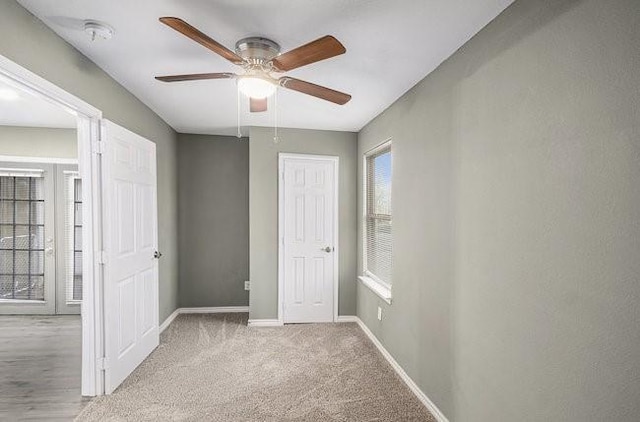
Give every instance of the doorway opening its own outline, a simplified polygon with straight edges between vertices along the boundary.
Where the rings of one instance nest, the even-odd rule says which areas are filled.
[[[85,402],[81,396],[82,325],[81,321],[82,285],[82,213],[81,180],[77,162],[77,120],[75,116],[56,105],[0,81],[0,200],[0,347],[3,371],[0,383],[0,389],[12,392],[5,399],[5,417],[9,420],[25,417],[35,417],[41,412],[51,410],[70,417],[77,413]]]
[[[162,255],[158,249],[156,149],[154,143],[103,118],[100,111],[0,55],[0,82],[8,86],[0,97],[8,102],[28,98],[72,115],[77,125],[77,168],[60,166],[59,158],[44,153],[54,137],[47,136],[31,156],[10,150],[4,153],[24,165],[6,167],[2,184],[6,185],[7,223],[11,230],[6,243],[6,269],[7,278],[0,287],[8,297],[0,299],[0,307],[22,308],[28,314],[27,308],[40,306],[41,313],[62,313],[80,306],[81,324],[81,391],[83,396],[94,396],[112,392],[159,344],[158,306],[158,260]],[[56,261],[64,273],[56,278]],[[17,213],[17,208],[26,206],[27,212]],[[52,205],[60,211],[45,210]],[[56,244],[61,244],[59,253],[55,252]],[[18,256],[28,263],[15,261]],[[61,152],[59,145],[51,151]],[[53,188],[45,189],[48,182]],[[16,143],[8,142],[14,148]]]
[[[102,311],[100,304],[100,288],[101,270],[96,263],[95,252],[100,245],[99,158],[95,155],[93,146],[99,139],[101,111],[0,55],[0,195],[0,315],[2,356],[7,358],[7,374],[3,373],[2,382],[11,383],[5,390],[22,399],[2,411],[23,415],[26,410],[35,414],[54,403],[62,413],[76,414],[83,397],[104,394],[103,373],[99,366],[99,357],[103,356]],[[19,359],[11,359],[11,353],[20,354]],[[26,389],[24,394],[14,390],[19,387]]]

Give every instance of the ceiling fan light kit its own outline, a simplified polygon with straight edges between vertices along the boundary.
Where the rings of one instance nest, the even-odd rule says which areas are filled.
[[[274,94],[279,86],[341,105],[345,104],[352,99],[350,95],[318,85],[279,74],[310,64],[344,54],[347,49],[333,36],[328,35],[292,50],[281,54],[279,44],[264,37],[250,37],[239,40],[235,46],[235,53],[181,19],[174,17],[162,17],[161,22],[231,62],[242,67],[245,72],[239,75],[231,73],[215,73],[160,76],[155,79],[164,82],[172,82],[217,79],[237,79],[239,91],[250,98],[250,112],[262,112],[267,110],[266,98]]]
[[[277,86],[273,83],[265,78],[254,76],[238,76],[238,89],[245,95],[250,98],[259,99],[265,99],[275,93]]]
[[[236,44],[235,49],[236,54],[242,58],[245,62],[244,68],[246,74],[238,76],[238,89],[245,95],[250,98],[259,99],[264,99],[274,94],[277,87],[277,81],[269,75],[273,70],[269,62],[280,54],[280,46],[275,42],[269,39],[260,37],[250,37],[239,40]],[[258,110],[254,107],[250,107],[253,112],[266,110],[266,108]]]

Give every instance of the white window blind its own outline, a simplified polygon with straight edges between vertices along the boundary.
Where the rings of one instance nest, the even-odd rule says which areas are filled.
[[[82,299],[82,212],[81,189],[81,180],[77,172],[65,172],[65,199],[66,203],[65,228],[65,242],[66,246],[65,257],[65,273],[66,295],[67,303],[79,303]]]
[[[0,299],[29,300],[44,301],[44,211],[45,207],[44,194],[43,171],[27,169],[0,169]]]
[[[392,280],[392,214],[391,205],[392,191],[391,187],[392,165],[391,145],[388,143],[367,154],[365,160],[366,174],[365,247],[365,275],[371,277],[390,288]]]

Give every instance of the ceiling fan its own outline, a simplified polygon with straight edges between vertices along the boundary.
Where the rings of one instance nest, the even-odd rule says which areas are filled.
[[[159,21],[170,27],[233,63],[242,67],[245,73],[239,75],[232,73],[212,73],[177,75],[156,77],[158,81],[171,82],[217,79],[238,79],[238,89],[250,98],[250,112],[262,112],[267,110],[267,98],[275,92],[278,86],[296,91],[341,105],[345,104],[351,99],[351,95],[308,82],[287,76],[273,76],[313,63],[343,54],[347,51],[338,40],[328,35],[280,55],[280,46],[270,39],[259,37],[244,38],[238,41],[233,52],[181,19],[174,17],[162,17]]]

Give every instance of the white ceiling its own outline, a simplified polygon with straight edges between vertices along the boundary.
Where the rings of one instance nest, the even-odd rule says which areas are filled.
[[[284,89],[278,92],[278,125],[284,127],[357,131],[447,58],[509,5],[513,0],[160,0],[64,0],[17,0],[24,6],[128,89],[179,132],[211,134],[235,134],[237,117],[235,82],[228,80],[201,81],[167,84],[153,80],[155,75],[209,72],[237,72],[239,68],[159,22],[161,16],[180,17],[232,50],[236,41],[247,36],[263,36],[278,42],[284,52],[325,35],[333,35],[345,45],[347,54],[291,71],[288,75],[352,94],[353,98],[346,106],[340,106]],[[113,40],[92,42],[79,28],[82,19],[93,19],[108,22],[116,31]],[[274,122],[273,103],[268,113],[249,114],[246,99],[242,103],[241,126],[271,126]]]
[[[59,106],[44,100],[36,97],[29,93],[17,89],[7,84],[0,80],[0,126],[44,127],[49,128],[76,128],[76,117]]]

